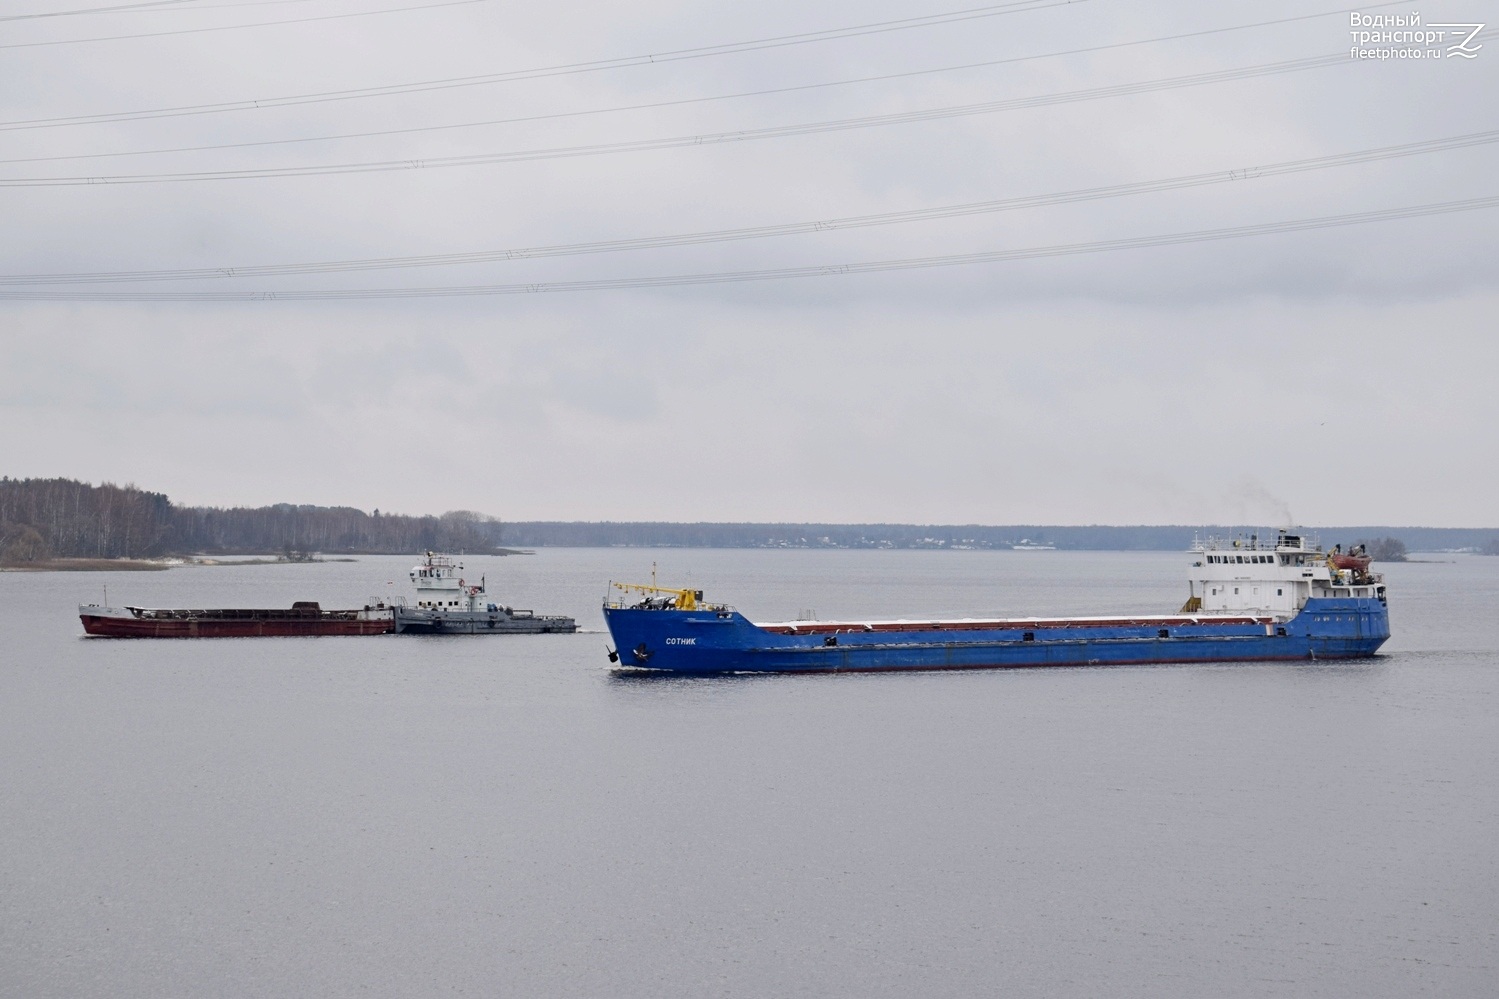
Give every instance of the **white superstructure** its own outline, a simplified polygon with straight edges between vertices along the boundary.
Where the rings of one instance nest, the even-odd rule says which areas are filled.
[[[1343,558],[1351,567],[1341,568],[1336,565],[1337,557],[1326,552],[1315,541],[1281,530],[1273,544],[1261,541],[1256,534],[1245,538],[1195,540],[1191,551],[1200,557],[1193,564],[1197,590],[1192,597],[1201,612],[1225,614],[1264,612],[1290,618],[1311,598],[1372,597],[1385,600],[1385,587],[1382,574],[1368,572],[1368,558]]]
[[[464,566],[448,556],[428,551],[423,562],[411,569],[409,575],[417,593],[416,608],[449,611],[486,611],[490,609],[483,579],[478,585],[469,585],[461,575]]]

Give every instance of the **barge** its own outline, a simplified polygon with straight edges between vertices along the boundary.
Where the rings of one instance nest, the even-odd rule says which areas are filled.
[[[94,604],[80,605],[79,613],[86,634],[99,637],[150,638],[266,637],[373,635],[391,633],[394,629],[393,609],[380,603],[357,609],[323,610],[317,602],[297,601],[289,608],[166,609],[133,607],[110,607]]]

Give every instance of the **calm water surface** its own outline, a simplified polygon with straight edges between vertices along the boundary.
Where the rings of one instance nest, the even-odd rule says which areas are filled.
[[[507,604],[576,616],[587,632],[571,636],[114,641],[82,639],[75,604],[97,600],[155,606],[348,605],[401,589],[410,558],[104,574],[0,574],[0,994],[17,997],[302,996],[1180,996],[1495,996],[1499,978],[1499,558],[1467,557],[1388,567],[1394,637],[1378,659],[1348,663],[1037,669],[962,673],[640,680],[609,673],[599,605],[609,578],[645,581],[655,560],[664,585],[694,585],[758,618],[1075,613],[1175,610],[1186,597],[1184,554],[544,550],[533,556],[468,560]]]

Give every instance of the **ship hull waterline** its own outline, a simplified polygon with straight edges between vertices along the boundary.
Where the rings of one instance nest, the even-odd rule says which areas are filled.
[[[397,633],[423,635],[442,634],[536,634],[575,633],[578,628],[574,619],[561,616],[522,616],[488,612],[447,612],[398,608],[395,612],[394,629]]]
[[[811,622],[759,627],[732,610],[689,611],[604,607],[604,615],[622,667],[660,673],[701,675],[752,672],[871,672],[1029,667],[1354,659],[1374,655],[1389,635],[1386,604],[1373,598],[1313,599],[1294,617],[1210,615],[1054,620],[891,622],[851,623]]]

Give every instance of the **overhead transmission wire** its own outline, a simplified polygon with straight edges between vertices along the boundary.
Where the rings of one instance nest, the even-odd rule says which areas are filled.
[[[0,187],[53,187],[261,179],[337,175],[502,164],[722,144],[814,134],[954,118],[1115,97],[1357,63],[1342,53],[1276,63],[1047,95],[843,119],[642,140],[431,158],[418,158],[300,166],[188,172],[0,178]]]
[[[169,12],[161,9],[193,3],[192,8],[187,8],[190,12],[247,7],[270,6],[281,6],[314,2],[319,0],[232,0],[228,2],[210,3],[205,0],[153,0],[147,2],[112,6],[17,15],[0,15],[0,22],[95,14],[140,13],[152,13]]]
[[[188,34],[310,22],[363,15],[377,11],[261,22],[190,29],[180,29],[136,34],[9,44],[0,45],[0,49],[48,46],[107,41],[131,40],[181,34]],[[910,26],[968,20],[1031,9],[1041,9],[1085,2],[1089,0],[1012,0],[1008,3],[948,14],[906,19],[885,24],[903,25],[905,21],[922,23]],[[882,30],[899,30],[873,25],[868,30],[836,29],[832,37],[847,37],[858,34],[870,34]],[[665,53],[655,57],[655,61],[669,61],[667,57],[690,58],[694,56],[677,53]],[[459,3],[487,2],[485,0],[452,0]],[[437,3],[428,6],[446,6],[452,3]],[[824,35],[826,32],[814,32],[807,35]],[[798,44],[793,41],[786,41],[781,44]],[[803,36],[784,36],[795,39]],[[825,40],[811,37],[807,40]]]
[[[113,6],[59,11],[0,15],[0,22],[42,19],[91,14],[137,11],[147,8],[163,8],[198,2],[198,0],[153,0],[147,2]]]
[[[1246,181],[1452,150],[1499,142],[1499,129],[1412,143],[1253,166],[1108,186],[963,204],[763,226],[600,241],[430,255],[371,258],[303,263],[175,269],[20,275],[0,275],[0,287],[45,284],[118,283],[290,276],[477,264],[700,245],[929,221]]]
[[[262,109],[495,84],[655,64],[794,45],[947,22],[934,19],[960,16],[968,11],[914,20],[922,23],[891,22],[813,33],[816,37],[800,35],[642,55],[482,75],[441,79],[375,87],[176,107],[0,122],[0,130],[46,128]],[[1193,32],[1140,41],[1133,41],[974,64],[954,69],[978,68],[1041,58],[1089,53],[1142,44],[1190,38],[1235,30],[1276,25],[1349,12],[1346,7],[1333,11]],[[1363,11],[1404,4],[1407,0],[1389,0],[1381,3],[1361,5]],[[1014,10],[997,10],[986,17],[1045,8],[1027,6]],[[1061,6],[1074,0],[1054,0],[1044,6]],[[897,78],[904,74],[870,79]],[[1039,0],[1023,0],[1032,5]]]
[[[436,2],[402,7],[365,10],[300,18],[232,25],[223,25],[184,29],[175,29],[124,35],[0,44],[0,49],[34,48],[95,42],[133,40],[177,35],[196,34],[289,24],[296,24],[336,20],[489,2],[489,0],[440,0]]]
[[[1231,227],[1068,244],[914,258],[782,268],[622,278],[436,287],[243,292],[99,292],[0,290],[0,300],[95,302],[236,302],[259,301],[342,301],[465,297],[666,288],[767,281],[855,274],[866,274],[1024,260],[1179,245],[1366,224],[1487,209],[1499,206],[1499,195],[1482,198]]]
[[[69,161],[239,149],[381,137],[535,122],[708,103],[902,79],[1005,65],[1185,39],[1232,31],[1276,25],[1325,16],[1331,12],[1209,29],[1174,35],[958,65],[736,93],[621,106],[438,125],[429,125],[354,133],[153,149],[0,159],[0,165]],[[8,127],[0,122],[0,130]]]
[[[225,9],[244,7],[273,6],[286,6],[294,4],[316,3],[321,0],[227,0],[217,3],[209,3],[204,0],[200,0],[202,6],[196,9],[208,10]]]

